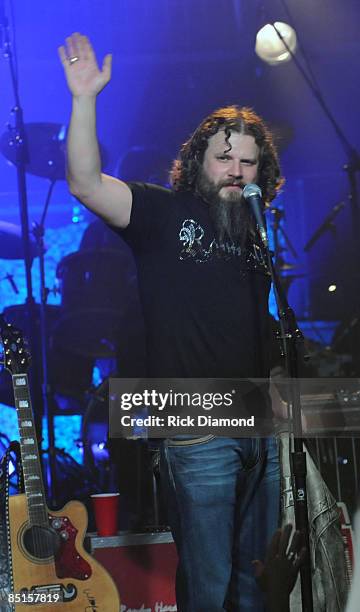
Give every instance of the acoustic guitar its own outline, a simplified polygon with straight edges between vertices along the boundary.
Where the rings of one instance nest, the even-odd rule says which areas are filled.
[[[7,599],[13,610],[24,612],[120,612],[120,599],[115,583],[105,569],[84,550],[83,541],[87,526],[87,510],[80,501],[70,501],[62,510],[52,511],[47,508],[27,374],[30,358],[20,331],[0,318],[0,336],[4,349],[4,363],[7,370],[11,373],[20,435],[21,456],[24,479],[24,494],[10,495],[9,500],[9,518],[13,591]]]

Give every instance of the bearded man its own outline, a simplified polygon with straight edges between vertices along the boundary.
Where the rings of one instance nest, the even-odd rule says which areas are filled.
[[[111,78],[111,56],[107,56],[100,70],[87,37],[74,33],[58,51],[74,101],[68,136],[68,181],[71,192],[123,236],[132,249],[137,263],[139,289],[146,330],[147,376],[157,378],[267,378],[269,374],[269,329],[268,300],[270,277],[255,225],[242,196],[244,185],[257,182],[267,203],[274,198],[283,181],[271,136],[261,119],[251,109],[232,106],[220,109],[206,118],[183,146],[171,172],[171,189],[143,183],[126,183],[101,172],[96,130],[96,97]],[[180,612],[263,611],[264,602],[253,573],[252,560],[264,558],[267,545],[279,521],[279,475],[278,450],[275,438],[221,438],[210,434],[202,437],[186,436],[163,441],[161,455],[161,471],[171,527],[179,557],[176,585],[177,605]],[[269,416],[270,402],[262,401],[256,408],[258,416]]]

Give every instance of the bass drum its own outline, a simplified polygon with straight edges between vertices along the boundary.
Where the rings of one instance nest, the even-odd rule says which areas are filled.
[[[30,342],[32,329],[34,334],[34,345],[29,346],[32,357],[32,365],[31,372],[34,377],[41,375],[41,337],[40,314],[40,305],[35,303],[30,310],[26,304],[13,305],[6,307],[2,313],[6,322],[10,323],[20,329],[26,341]],[[3,370],[0,373],[0,402],[13,406],[14,402],[13,391],[11,381],[11,377],[7,371]],[[59,318],[60,310],[58,306],[53,306],[47,305],[45,308],[45,321],[47,337],[48,339],[57,321]]]
[[[93,357],[113,357],[116,352],[116,340],[119,336],[122,327],[126,324],[124,320],[131,304],[131,297],[136,286],[136,279],[129,255],[125,252],[107,249],[86,250],[73,253],[62,259],[57,268],[57,277],[60,283],[61,303],[61,317],[54,330],[54,337],[57,344],[77,354]]]
[[[76,355],[57,343],[54,334],[61,319],[61,310],[59,306],[45,305],[45,322],[47,346],[47,370],[49,387],[52,393],[73,398],[82,403],[84,395],[91,385],[93,366],[93,360],[86,356]],[[40,304],[34,304],[33,309],[30,313],[25,304],[10,306],[4,309],[3,314],[6,321],[21,329],[26,339],[31,338],[31,331],[30,318],[34,328],[34,346],[30,346],[32,361],[31,374],[41,381],[42,371]],[[0,402],[10,405],[14,405],[12,385],[8,372],[2,371],[0,375]]]

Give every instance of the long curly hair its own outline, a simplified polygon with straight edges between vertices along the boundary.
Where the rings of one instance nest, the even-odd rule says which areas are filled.
[[[251,108],[234,105],[218,109],[205,118],[188,140],[181,147],[178,158],[174,160],[170,174],[170,182],[174,191],[196,191],[197,180],[199,171],[202,165],[209,138],[220,130],[224,130],[227,142],[231,151],[229,140],[232,131],[253,136],[260,151],[258,175],[258,184],[262,191],[264,202],[271,202],[285,181],[281,174],[278,157],[271,133],[261,118]]]

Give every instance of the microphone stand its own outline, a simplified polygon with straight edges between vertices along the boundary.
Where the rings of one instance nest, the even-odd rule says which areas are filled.
[[[301,417],[300,387],[299,383],[298,368],[300,356],[304,354],[304,337],[298,326],[294,312],[288,302],[278,274],[273,263],[266,238],[263,243],[272,280],[277,306],[281,331],[282,350],[285,357],[287,375],[291,382],[288,396],[291,402],[292,412],[292,428],[294,449],[290,455],[290,465],[293,478],[293,488],[295,508],[295,519],[296,529],[300,531],[306,551],[305,563],[300,569],[302,605],[303,612],[313,612],[313,603],[309,530],[306,481],[306,454],[303,447],[303,435]]]
[[[325,219],[305,245],[304,250],[305,252],[309,251],[316,242],[321,236],[323,234],[327,231],[332,231],[335,235],[335,225],[333,222],[338,213],[345,207],[345,202],[340,202],[335,205],[331,211],[326,217]]]

